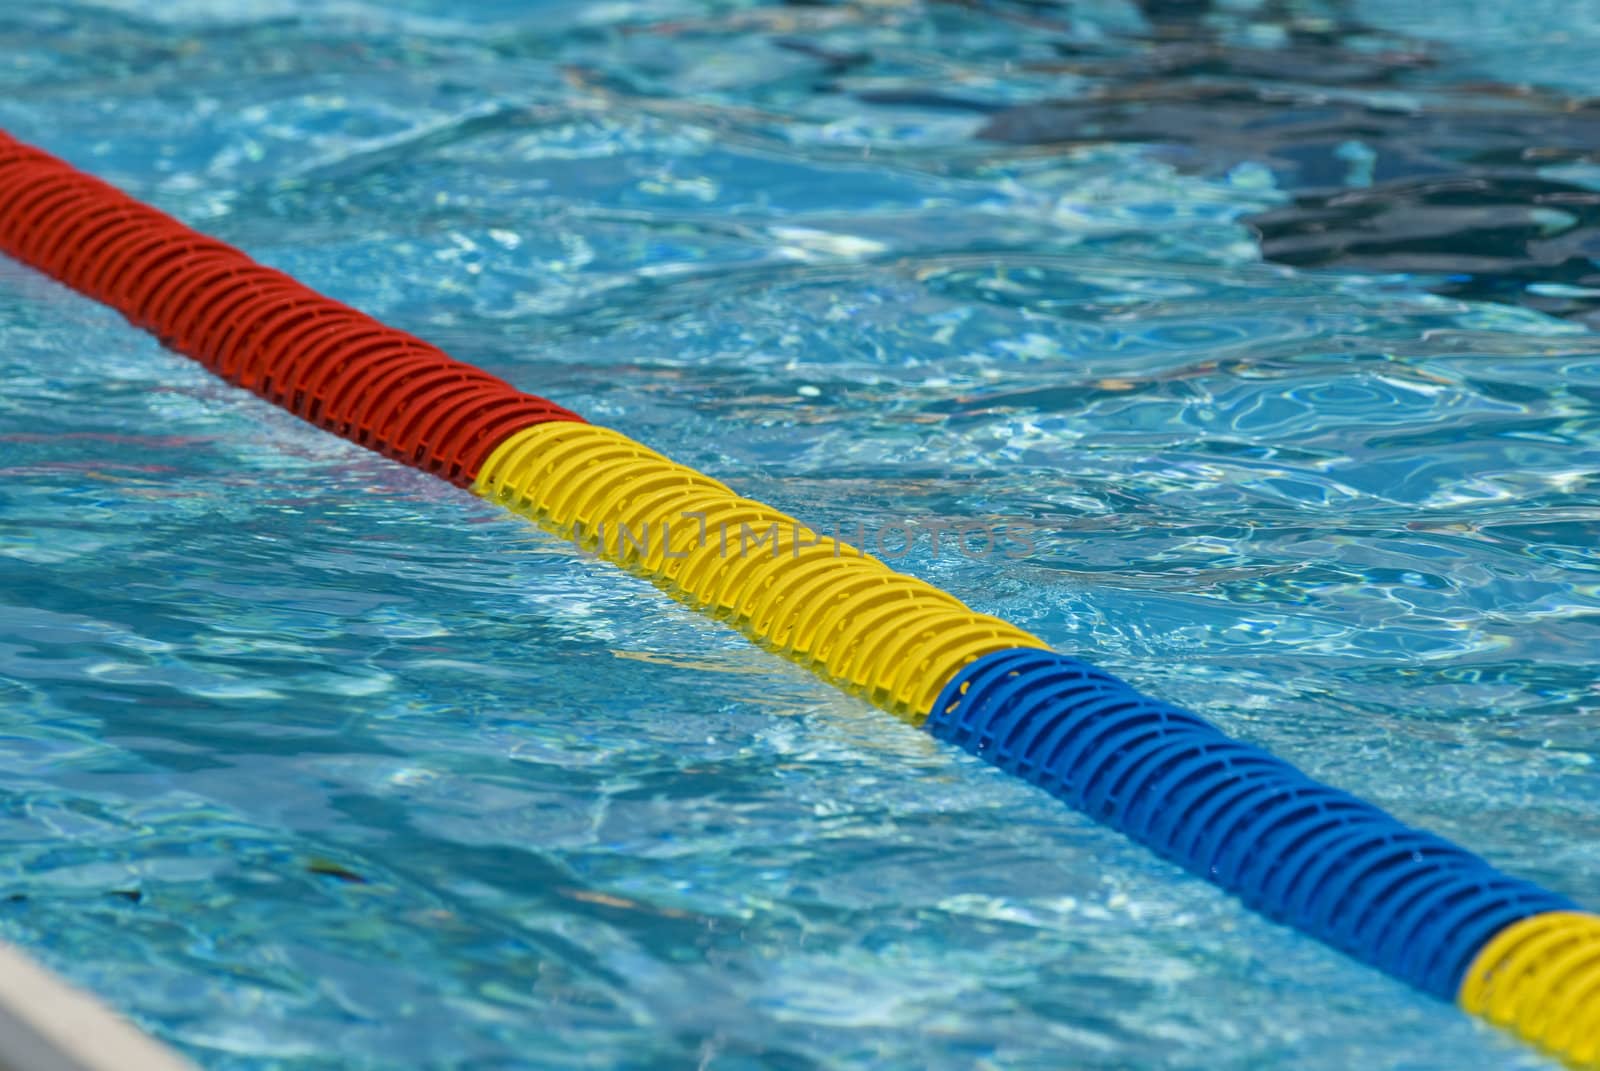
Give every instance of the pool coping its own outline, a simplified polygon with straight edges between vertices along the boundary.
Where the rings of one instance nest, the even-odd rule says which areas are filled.
[[[0,1071],[197,1071],[197,1067],[141,1030],[81,989],[71,985],[15,947],[0,943]]]

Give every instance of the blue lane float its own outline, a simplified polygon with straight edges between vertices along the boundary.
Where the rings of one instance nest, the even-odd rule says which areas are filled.
[[[1313,779],[1279,757],[1230,737],[1196,714],[1143,695],[1128,683],[1081,661],[1050,651],[1023,649],[994,653],[966,666],[945,686],[924,726],[929,732],[1040,788],[1154,850],[1191,873],[1226,889],[1269,918],[1307,933],[1440,999],[1453,1000],[1476,956],[1497,933],[1530,916],[1577,909],[1569,899],[1500,871],[1460,846],[1405,824],[1372,804]]]

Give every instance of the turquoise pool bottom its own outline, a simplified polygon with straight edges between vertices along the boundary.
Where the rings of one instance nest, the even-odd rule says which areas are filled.
[[[1593,337],[1528,311],[1433,300],[1404,280],[1313,277],[1261,267],[1241,217],[1279,199],[1262,169],[1187,176],[1139,146],[1021,153],[975,144],[961,115],[819,89],[818,58],[777,43],[804,18],[803,33],[870,53],[855,75],[946,92],[955,75],[1043,49],[1038,30],[956,10],[941,37],[918,9],[754,11],[725,23],[638,15],[616,36],[556,24],[492,39],[371,11],[369,22],[117,23],[35,6],[26,90],[0,95],[0,125],[41,141],[87,147],[77,159],[328,291],[710,471],[749,473],[739,489],[825,525],[997,517],[1038,526],[1037,552],[1022,563],[915,552],[899,564],[1350,790],[1583,904],[1600,901],[1592,772],[1600,741],[1588,720],[1595,604],[1589,479],[1573,459],[1600,442],[1587,392],[1600,387]],[[0,263],[0,694],[5,697],[3,931],[212,1067],[303,1071],[365,1055],[371,1066],[1016,1068],[1545,1067],[1511,1040],[1263,919],[1120,836],[913,730],[894,725],[470,498],[321,435],[213,381],[104,311]],[[133,54],[157,56],[137,97],[104,98]],[[995,93],[1060,93],[1016,64]],[[613,79],[646,69],[670,97]],[[561,70],[598,72],[575,91]]]
[[[28,521],[6,556],[11,695],[28,715],[7,756],[16,858],[7,928],[204,1059],[242,1066],[311,1066],[341,1036],[401,1065],[407,1049],[443,1061],[513,1043],[545,1046],[534,1065],[593,1059],[666,1065],[712,1047],[734,1066],[826,1057],[825,1044],[901,1067],[983,1050],[1026,1067],[1082,1052],[1094,1067],[1161,1058],[1176,1030],[1195,1059],[1225,1059],[1239,1040],[1211,1032],[1210,986],[1245,1008],[1257,1056],[1314,1047],[1309,1066],[1343,1067],[1376,1006],[1395,1010],[1396,1049],[1420,1020],[1455,1060],[1497,1043],[1442,1010],[1268,924],[1023,786],[1010,787],[911,730],[899,730],[675,608],[531,535],[507,554],[508,529],[469,501],[344,447],[310,442],[286,420],[222,391],[68,297],[35,293],[32,306],[86,316],[84,352],[131,346],[123,376],[170,377],[165,394],[128,387],[88,426],[47,419],[20,441],[8,510]],[[1317,698],[1247,674],[1210,679],[1219,718],[1292,751]],[[1337,780],[1421,814],[1433,784],[1347,770]],[[1484,784],[1548,777],[1558,754],[1486,770]],[[1437,767],[1437,743],[1424,738],[1388,750],[1399,769]],[[1227,710],[1263,710],[1251,692],[1278,697],[1284,718],[1243,722]],[[990,1036],[997,1015],[1036,1025],[1038,1041]],[[132,430],[153,411],[172,413],[178,427],[154,436]],[[72,378],[94,365],[35,336]],[[1380,730],[1349,719],[1336,757]],[[1151,687],[1182,695],[1183,679],[1144,668]],[[505,568],[506,587],[484,590],[482,569]],[[129,460],[106,461],[101,444],[120,439]],[[1439,815],[1459,838],[1478,822]],[[1111,1019],[1098,1012],[1109,990],[1123,1002]],[[1084,1032],[1060,1040],[1072,1006]]]

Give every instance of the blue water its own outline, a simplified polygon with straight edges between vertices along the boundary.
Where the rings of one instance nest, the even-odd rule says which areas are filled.
[[[1583,282],[1593,241],[1579,190],[1600,188],[1582,145],[1600,3],[1475,0],[1470,20],[1427,2],[1173,4],[689,3],[44,2],[0,12],[0,123],[323,289],[823,526],[971,519],[1030,527],[1033,555],[982,560],[916,547],[900,566],[1554,889],[1599,906],[1600,351]],[[0,265],[0,931],[211,1069],[1282,1069],[1546,1067],[1514,1042],[1290,932],[1055,803],[853,700],[488,505],[311,428],[217,381],[104,310],[9,262]],[[1401,207],[1339,230],[1313,264],[1269,237],[1324,210],[1330,187]],[[1286,138],[1336,105],[1401,124]],[[1458,167],[1499,192],[1426,214]],[[1549,153],[1483,152],[1541,130]],[[1106,98],[1130,110],[1084,120]]]

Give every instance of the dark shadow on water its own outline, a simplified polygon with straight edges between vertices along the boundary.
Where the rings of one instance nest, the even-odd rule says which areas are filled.
[[[1226,40],[1207,0],[1144,0],[1149,37],[1133,55],[1061,48],[1060,71],[1093,77],[1098,88],[1085,96],[1027,104],[991,113],[979,136],[988,141],[1023,146],[1061,146],[1110,142],[1148,144],[1185,172],[1219,174],[1248,161],[1266,166],[1291,202],[1248,219],[1268,260],[1298,266],[1414,275],[1442,295],[1515,304],[1600,325],[1600,193],[1550,170],[1561,165],[1593,163],[1600,154],[1600,106],[1513,86],[1429,83],[1435,56],[1415,43],[1383,40],[1350,18],[1303,22],[1281,14],[1276,47],[1241,47]]]

